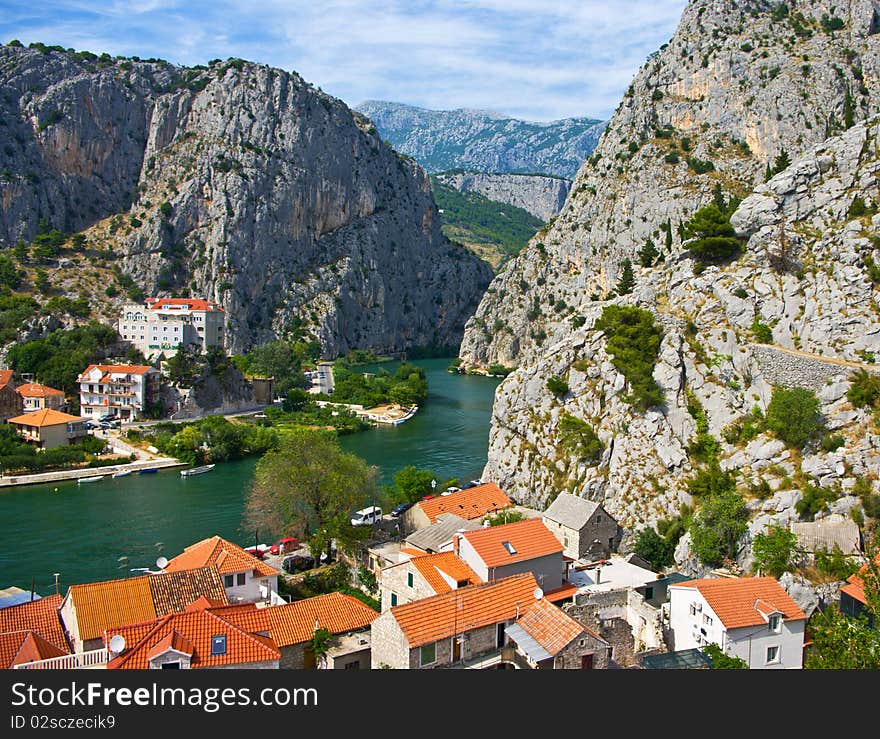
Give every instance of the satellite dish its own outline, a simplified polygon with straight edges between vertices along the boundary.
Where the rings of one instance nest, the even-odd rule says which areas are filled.
[[[544,594],[542,589],[541,588],[537,588],[533,591],[533,595],[536,600],[540,600],[543,598]]]
[[[124,650],[126,645],[125,638],[121,634],[117,634],[112,637],[110,641],[109,646],[110,651],[116,654],[121,654]]]
[[[168,566],[169,562],[167,558],[161,555],[156,561],[156,565],[160,570],[164,570]]]

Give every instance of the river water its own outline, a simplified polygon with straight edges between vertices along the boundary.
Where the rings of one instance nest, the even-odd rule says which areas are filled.
[[[0,489],[0,587],[14,585],[28,590],[33,580],[40,595],[54,592],[54,572],[60,573],[59,588],[62,595],[71,584],[129,576],[131,568],[153,566],[159,554],[171,558],[195,541],[217,534],[243,545],[253,543],[253,533],[241,529],[242,513],[256,462],[256,458],[220,464],[210,473],[182,479],[177,470],[105,480],[80,485],[70,482]],[[465,481],[479,476],[485,464],[493,396],[499,380],[489,378],[457,375],[446,372],[450,359],[417,360],[428,372],[429,400],[414,418],[397,427],[384,427],[341,438],[341,446],[380,468],[383,483],[389,483],[394,472],[409,464],[434,470],[439,480],[456,476]],[[391,363],[380,365],[392,373],[398,365]],[[375,371],[374,367],[365,366],[363,371]]]

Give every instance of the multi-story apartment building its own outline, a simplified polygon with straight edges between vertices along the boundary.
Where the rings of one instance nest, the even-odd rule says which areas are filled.
[[[99,418],[106,415],[112,415],[126,421],[133,420],[141,416],[147,407],[157,396],[160,372],[153,367],[140,365],[104,365],[92,364],[87,367],[79,377],[81,415],[86,418]]]
[[[165,359],[175,355],[179,345],[197,347],[201,352],[212,346],[225,347],[225,313],[219,304],[202,299],[153,298],[142,304],[126,304],[118,323],[118,330],[121,337],[133,345],[150,359],[164,353]]]

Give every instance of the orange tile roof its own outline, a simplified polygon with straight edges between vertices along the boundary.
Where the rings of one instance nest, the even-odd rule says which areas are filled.
[[[466,581],[466,585],[478,584],[482,582],[481,578],[462,560],[452,552],[444,552],[430,555],[424,555],[411,560],[412,565],[420,572],[434,592],[438,594],[448,592],[454,589],[444,578],[443,574],[457,582]]]
[[[806,615],[775,579],[768,577],[754,578],[722,578],[685,581],[669,586],[675,588],[688,588],[698,590],[727,629],[765,624],[768,612],[778,611],[783,614],[783,621],[806,620]]]
[[[231,608],[222,610],[223,617],[253,631],[266,632],[280,648],[310,640],[317,627],[326,629],[335,635],[364,628],[370,625],[380,614],[352,596],[335,592],[281,605],[252,610],[243,609],[236,611]]]
[[[152,310],[175,306],[181,306],[186,307],[190,310],[223,312],[223,308],[218,303],[202,299],[157,298],[147,300],[147,307]]]
[[[867,604],[867,597],[865,593],[864,582],[861,576],[869,568],[865,564],[859,571],[859,573],[855,573],[847,579],[847,584],[840,588],[840,592],[846,594],[865,605]],[[880,567],[880,554],[875,559],[876,564]]]
[[[0,633],[24,631],[33,631],[44,639],[58,648],[69,652],[69,646],[59,614],[62,599],[60,595],[52,595],[40,599],[0,609]]]
[[[16,388],[16,391],[23,397],[32,397],[36,398],[40,397],[57,396],[64,396],[64,392],[47,386],[35,383],[27,383]]]
[[[561,610],[545,599],[541,599],[528,608],[525,614],[515,622],[519,626],[553,657],[557,654],[585,631],[584,627]]]
[[[171,572],[214,564],[222,575],[252,570],[257,572],[261,577],[271,577],[279,574],[278,570],[263,562],[247,552],[242,548],[218,536],[203,540],[185,548],[184,552],[171,560],[165,570]]]
[[[145,625],[141,624],[107,630],[104,634],[105,644],[109,644],[113,636],[119,634],[125,638],[126,649],[107,664],[108,669],[148,669],[150,660],[171,648],[191,656],[191,668],[221,667],[274,661],[280,659],[280,652],[271,641],[249,632],[210,610],[198,610],[186,612],[170,614]],[[221,635],[226,636],[226,649],[224,654],[212,655],[212,637]]]
[[[524,573],[503,579],[468,587],[393,607],[390,611],[403,632],[411,649],[444,638],[515,618],[518,611],[523,612],[526,607],[535,602],[534,594],[537,584],[532,573]]]
[[[103,374],[131,374],[142,375],[154,369],[153,367],[141,365],[117,365],[95,364],[90,364],[80,375],[78,379],[83,378],[92,370],[98,368]]]
[[[228,598],[216,567],[210,566],[195,569],[71,586],[65,599],[71,599],[75,608],[80,638],[86,640],[98,638],[109,628],[149,621],[166,614],[183,611],[202,595],[222,603],[228,603]]]
[[[418,549],[408,548],[401,548],[399,551],[400,554],[407,555],[411,558],[421,557],[427,555],[427,553],[423,551]]]
[[[47,641],[33,631],[19,631],[0,634],[0,669],[10,669],[15,665],[63,656],[69,654],[69,650],[62,650]]]
[[[563,585],[559,589],[544,593],[544,598],[552,603],[554,603],[571,598],[576,594],[579,587],[567,581],[563,581]]]
[[[462,537],[467,540],[487,567],[494,567],[562,552],[563,546],[544,524],[541,519],[529,519],[523,521],[491,527],[463,533]],[[509,543],[515,553],[511,553],[504,545],[505,541]]]
[[[14,417],[9,419],[8,423],[24,425],[32,427],[46,427],[59,425],[74,422],[83,421],[86,419],[51,409],[45,408],[40,410]]]
[[[438,496],[426,501],[420,501],[418,504],[429,519],[431,523],[435,523],[439,515],[446,513],[451,513],[468,520],[478,519],[487,514],[510,506],[511,502],[505,493],[494,483],[488,483],[459,491],[447,496]]]
[[[13,375],[13,370],[0,370],[0,388],[7,385],[12,381]]]

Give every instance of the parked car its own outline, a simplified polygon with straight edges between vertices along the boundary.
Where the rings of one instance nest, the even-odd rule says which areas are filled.
[[[250,554],[258,559],[262,560],[265,556],[265,554],[269,551],[270,547],[265,544],[260,544],[255,546],[245,547],[244,550]]]
[[[93,430],[99,427],[98,426],[98,425],[90,421],[86,421],[83,425],[84,429],[89,430]]]
[[[113,420],[116,418],[115,414],[110,413],[100,416],[98,419],[99,422],[108,422]]]
[[[414,504],[411,503],[401,503],[392,508],[390,515],[395,518],[400,516]]]
[[[285,554],[296,550],[299,546],[299,540],[295,537],[286,537],[277,542],[269,547],[269,553],[273,555]]]
[[[370,525],[381,520],[383,514],[381,508],[377,506],[372,506],[356,511],[351,518],[351,523],[353,526]]]
[[[285,572],[294,573],[305,571],[314,568],[316,564],[315,558],[308,555],[293,555],[282,560],[282,568]]]

